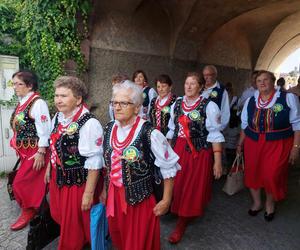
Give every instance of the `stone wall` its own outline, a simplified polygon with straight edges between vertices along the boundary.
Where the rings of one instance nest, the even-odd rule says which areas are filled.
[[[89,78],[89,93],[90,93],[88,102],[95,110],[93,111],[101,120],[104,125],[108,120],[108,104],[111,98],[111,76],[117,73],[127,74],[131,78],[133,72],[138,69],[143,69],[146,73],[149,80],[150,86],[154,87],[154,80],[157,75],[164,73],[170,75],[174,83],[174,92],[179,95],[183,95],[183,83],[187,72],[196,70],[200,71],[205,65],[191,61],[187,61],[176,59],[171,59],[165,56],[159,56],[113,50],[102,49],[98,48],[92,48],[91,50]],[[237,88],[238,92],[247,84],[250,72],[249,70],[239,69],[235,69],[231,67],[217,66],[219,73],[219,80],[222,82],[231,81]]]

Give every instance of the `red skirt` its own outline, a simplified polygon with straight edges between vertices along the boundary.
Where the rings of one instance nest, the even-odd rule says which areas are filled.
[[[152,195],[138,204],[133,206],[127,204],[127,211],[125,215],[123,212],[121,206],[120,196],[116,193],[119,192],[119,188],[114,187],[114,195],[115,199],[114,204],[114,217],[108,216],[109,230],[113,244],[117,249],[122,250],[160,250],[160,224],[159,217],[156,217],[153,212],[153,208],[155,207],[156,203],[154,196]]]
[[[197,156],[194,160],[191,153],[186,151],[186,140],[182,138],[178,138],[175,145],[174,150],[179,156],[179,163],[182,167],[181,171],[178,171],[175,178],[173,194],[173,200],[171,208],[171,212],[181,216],[190,217],[203,215],[205,206],[207,205],[211,198],[213,174],[213,160],[212,149],[203,149],[197,152]]]
[[[257,142],[246,136],[244,144],[245,166],[245,184],[248,188],[257,189],[264,188],[267,194],[272,194],[274,200],[277,201],[285,198],[287,191],[288,165],[289,166],[288,162],[290,153],[293,143],[293,137],[285,139],[270,141],[265,141],[265,135],[261,133]]]
[[[81,211],[82,198],[85,188],[85,184],[78,186],[74,185],[69,187],[65,186],[59,188],[56,183],[56,169],[52,168],[51,177],[49,189],[50,193],[50,207],[51,215],[56,222],[60,225],[60,236],[58,249],[61,250],[71,249],[74,250],[81,250],[85,244],[90,243],[90,210],[86,211]],[[100,189],[96,187],[95,194],[94,203],[96,203],[99,195]],[[102,179],[97,185],[101,186]]]
[[[44,178],[46,167],[49,161],[49,153],[48,151],[45,157],[45,166],[37,171],[32,168],[34,163],[34,159],[27,160],[37,152],[38,147],[34,148],[28,148],[26,149],[22,148],[18,149],[21,156],[21,162],[20,166],[13,183],[13,190],[16,200],[21,208],[25,209],[30,208],[36,208],[40,207],[40,205],[45,193],[45,187]]]

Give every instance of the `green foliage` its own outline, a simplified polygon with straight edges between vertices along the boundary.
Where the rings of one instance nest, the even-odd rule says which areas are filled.
[[[0,54],[12,55],[19,56],[21,67],[28,68],[34,71],[38,74],[40,81],[40,93],[47,99],[50,104],[53,103],[54,90],[53,89],[53,81],[60,75],[64,74],[64,65],[67,60],[73,60],[77,66],[77,73],[79,74],[85,71],[85,65],[84,58],[80,49],[80,41],[87,37],[87,17],[90,10],[90,0],[17,0],[13,1],[5,0],[0,0]],[[80,20],[83,31],[79,32],[79,28],[78,20]]]

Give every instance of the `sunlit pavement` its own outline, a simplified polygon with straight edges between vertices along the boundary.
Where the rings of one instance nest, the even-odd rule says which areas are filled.
[[[170,215],[164,216],[161,220],[161,239],[162,249],[205,249],[224,250],[228,249],[245,250],[251,249],[260,250],[268,249],[285,250],[296,250],[300,249],[300,186],[299,182],[300,176],[300,168],[290,170],[288,198],[277,205],[275,219],[271,222],[265,222],[263,216],[263,212],[259,213],[256,217],[251,217],[246,213],[251,204],[250,198],[247,189],[231,197],[221,191],[225,179],[224,178],[219,181],[215,181],[214,185],[212,201],[207,209],[204,217],[196,220],[187,228],[186,233],[182,241],[176,245],[170,245],[167,241],[168,236],[176,222],[176,217]],[[6,192],[6,179],[0,179],[0,249],[26,249],[28,227],[23,230],[15,232],[9,230],[9,226],[17,217],[19,213],[19,209],[15,202],[10,201]],[[46,247],[48,250],[57,248],[57,240]]]

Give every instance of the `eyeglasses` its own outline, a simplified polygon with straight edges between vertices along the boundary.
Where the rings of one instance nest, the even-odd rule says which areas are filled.
[[[112,105],[112,107],[116,108],[118,106],[122,108],[127,108],[129,104],[130,105],[132,105],[135,103],[129,102],[122,102],[110,101],[110,105]]]
[[[13,86],[17,87],[21,87],[27,85],[25,83],[15,82],[13,82]]]

